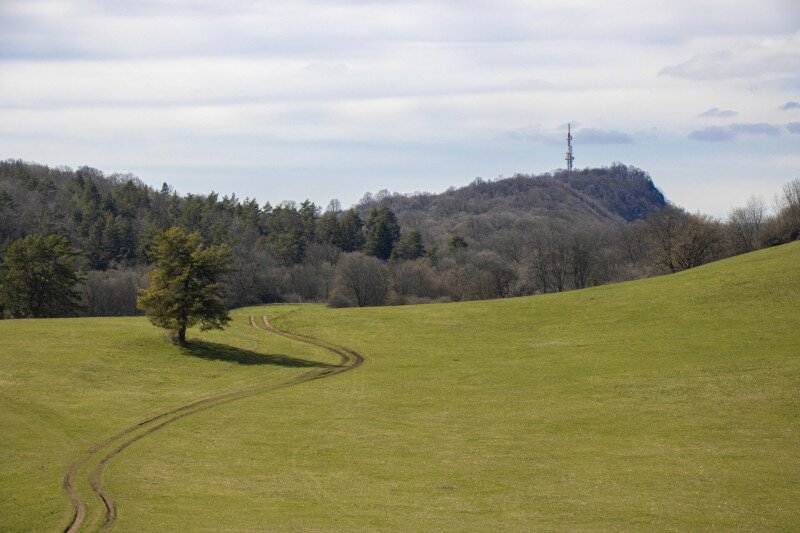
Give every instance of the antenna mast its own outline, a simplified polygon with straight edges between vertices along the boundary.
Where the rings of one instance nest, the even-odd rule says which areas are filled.
[[[572,140],[573,138],[570,131],[570,125],[568,122],[568,133],[566,138],[567,140],[567,150],[566,154],[565,159],[567,163],[567,170],[572,172],[573,166],[574,158],[572,146]]]

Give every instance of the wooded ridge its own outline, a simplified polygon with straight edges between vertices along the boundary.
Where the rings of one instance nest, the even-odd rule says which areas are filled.
[[[157,234],[175,226],[200,234],[204,244],[228,244],[234,264],[223,282],[229,306],[278,301],[316,301],[345,306],[481,299],[566,290],[688,268],[722,257],[797,238],[793,191],[797,181],[787,184],[775,217],[768,217],[763,201],[733,210],[727,223],[683,210],[668,203],[645,171],[624,165],[487,180],[477,179],[467,186],[438,193],[397,194],[386,191],[365,195],[359,203],[345,211],[335,199],[324,210],[310,201],[259,204],[255,199],[217,195],[180,195],[165,183],[158,191],[130,174],[105,174],[95,168],[56,168],[15,160],[0,161],[0,258],[14,242],[28,235],[61,235],[76,249],[75,267],[84,274],[82,315],[137,315],[135,297],[150,262],[148,250]]]

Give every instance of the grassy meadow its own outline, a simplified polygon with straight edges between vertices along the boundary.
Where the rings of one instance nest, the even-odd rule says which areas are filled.
[[[110,463],[104,479],[119,508],[117,531],[390,530],[577,530],[796,529],[800,516],[800,246],[796,243],[715,263],[675,275],[553,295],[457,304],[334,310],[315,305],[283,305],[235,310],[233,326],[223,332],[192,334],[197,348],[186,352],[165,343],[161,332],[140,318],[0,321],[0,531],[59,530],[68,522],[72,509],[61,485],[66,468],[92,444],[148,416],[216,393],[290,378],[314,366],[335,363],[335,358],[320,349],[250,327],[247,317],[267,314],[277,326],[351,347],[365,356],[366,364],[348,373],[246,398],[189,416],[137,442]]]

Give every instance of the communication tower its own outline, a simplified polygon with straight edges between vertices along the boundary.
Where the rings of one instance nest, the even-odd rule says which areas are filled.
[[[572,144],[572,140],[573,138],[570,131],[570,125],[568,122],[568,131],[566,139],[567,139],[567,150],[566,154],[565,159],[567,163],[567,170],[572,172],[574,159]]]

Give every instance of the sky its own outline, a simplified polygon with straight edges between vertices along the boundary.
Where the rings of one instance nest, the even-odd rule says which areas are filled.
[[[609,0],[599,1],[443,0],[439,2],[359,0],[241,2],[237,1],[0,0],[0,157],[74,168],[86,165],[108,172],[132,173],[154,187],[166,181],[181,193],[229,193],[271,202],[312,200],[324,207],[333,197],[350,206],[368,192],[436,192],[482,179],[563,169],[567,123],[572,124],[576,169],[620,162],[646,170],[669,200],[692,211],[722,216],[754,194],[769,201],[785,183],[800,176],[800,2],[796,0]]]

